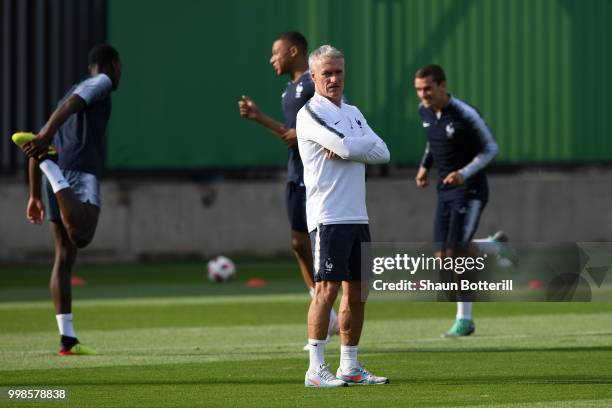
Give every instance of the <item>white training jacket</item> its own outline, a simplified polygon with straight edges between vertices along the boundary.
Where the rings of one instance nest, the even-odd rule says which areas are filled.
[[[306,207],[308,230],[312,231],[322,224],[368,224],[368,218],[366,206],[365,176],[365,164],[374,164],[387,163],[390,159],[390,153],[385,143],[368,125],[364,117],[357,107],[342,102],[340,107],[321,95],[315,93],[308,103],[298,111],[296,128],[299,152],[304,166],[304,181],[307,196]],[[327,160],[323,148],[333,151],[338,157]]]

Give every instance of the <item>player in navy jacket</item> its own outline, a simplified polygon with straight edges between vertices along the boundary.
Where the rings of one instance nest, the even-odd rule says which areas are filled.
[[[437,187],[438,199],[434,225],[434,240],[440,249],[440,256],[456,256],[461,243],[470,242],[474,235],[482,212],[488,201],[488,185],[484,169],[497,154],[498,148],[491,131],[476,109],[448,93],[445,74],[441,66],[427,65],[417,70],[415,77],[415,89],[420,100],[419,111],[427,138],[426,149],[415,180],[418,187],[426,187],[428,183],[428,173],[432,165],[436,167],[438,174]],[[460,297],[457,303],[457,314],[455,322],[446,336],[465,336],[474,332],[474,323],[472,317],[472,303]]]

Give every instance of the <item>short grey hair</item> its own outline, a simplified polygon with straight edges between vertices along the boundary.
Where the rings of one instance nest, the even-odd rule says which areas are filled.
[[[344,59],[344,56],[342,52],[336,48],[330,45],[323,45],[311,52],[309,56],[308,61],[310,71],[313,71],[315,64],[322,60],[340,58]]]

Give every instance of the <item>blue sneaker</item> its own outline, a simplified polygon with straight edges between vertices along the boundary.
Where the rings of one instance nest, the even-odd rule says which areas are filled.
[[[444,335],[444,337],[457,337],[468,336],[475,332],[475,325],[473,320],[467,319],[456,319],[453,325]]]
[[[388,378],[384,377],[376,376],[369,372],[360,364],[358,365],[360,366],[352,368],[346,372],[340,368],[338,368],[336,376],[339,380],[341,380],[350,385],[356,384],[363,385],[372,385],[389,384]]]
[[[344,387],[349,385],[346,382],[336,378],[331,372],[328,365],[324,363],[320,365],[317,371],[312,370],[308,370],[305,375],[305,387],[331,388],[332,387]]]

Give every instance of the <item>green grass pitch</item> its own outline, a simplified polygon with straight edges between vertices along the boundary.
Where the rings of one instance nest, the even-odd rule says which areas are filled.
[[[48,267],[0,267],[0,388],[67,388],[69,402],[12,403],[0,395],[0,406],[151,407],[210,407],[393,406],[580,407],[612,406],[612,303],[481,303],[475,305],[476,335],[462,339],[443,339],[439,336],[452,324],[454,304],[377,301],[368,303],[359,359],[375,373],[391,378],[388,386],[359,386],[340,389],[304,389],[303,378],[309,360],[302,348],[306,339],[305,323],[308,298],[292,261],[263,262],[238,262],[238,280],[227,285],[206,282],[203,263],[79,266],[76,273],[88,280],[86,285],[74,288],[74,324],[82,342],[98,350],[98,356],[57,357],[58,335],[47,287]],[[335,337],[327,348],[327,359],[334,371],[338,367],[339,341]],[[249,288],[244,283],[253,276],[267,280],[264,288]]]

